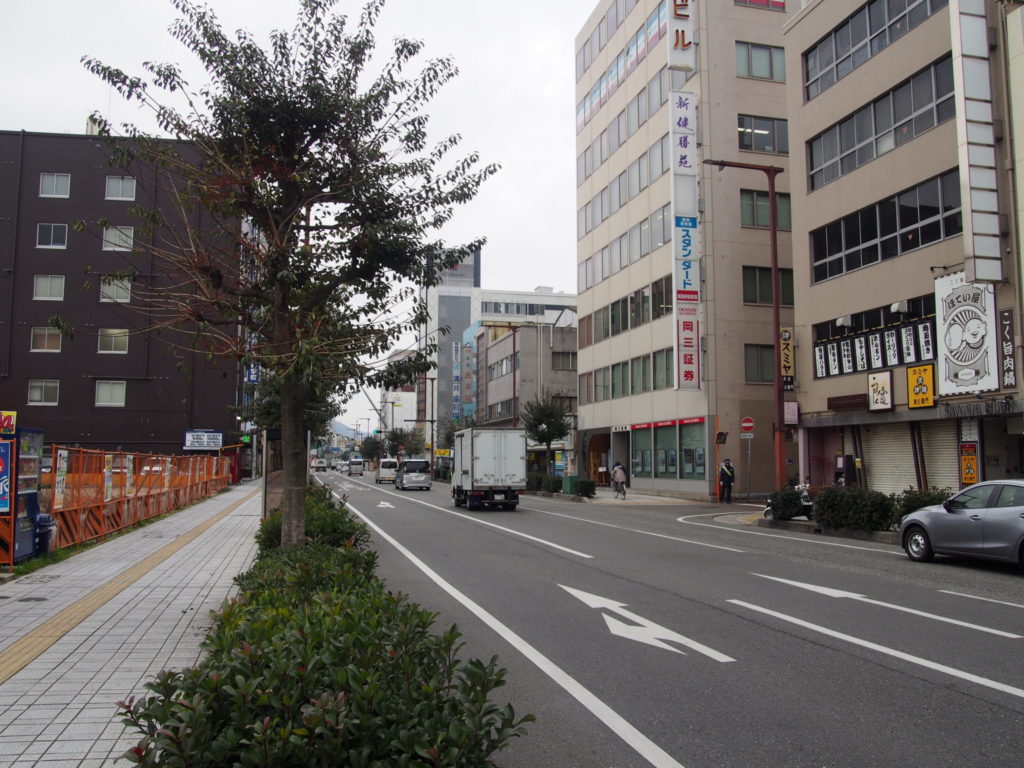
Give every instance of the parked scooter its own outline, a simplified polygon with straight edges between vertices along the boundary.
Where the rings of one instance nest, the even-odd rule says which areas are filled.
[[[813,501],[810,496],[810,483],[800,483],[793,486],[793,490],[800,492],[800,500],[802,512],[808,520],[813,520]],[[766,499],[765,507],[763,511],[763,517],[767,519],[776,519],[775,511],[772,507],[771,498]]]

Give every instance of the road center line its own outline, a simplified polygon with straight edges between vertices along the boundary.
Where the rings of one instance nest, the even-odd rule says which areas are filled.
[[[512,535],[518,536],[569,554],[585,559],[593,559],[593,556],[525,533],[490,522],[478,519],[474,517],[427,502],[412,498],[406,495],[395,492],[377,488],[378,491],[404,499],[481,525],[488,526]],[[367,489],[374,490],[367,485]]]
[[[822,634],[920,666],[1020,698],[1024,698],[1024,689],[1018,688],[919,657],[846,634],[759,606],[730,598],[729,603],[785,621]]]
[[[677,521],[686,524],[728,531],[750,535],[767,537],[842,548],[899,556],[903,556],[902,550],[898,552],[821,540],[816,538],[808,538],[768,533],[706,523],[696,522],[692,518],[703,517],[714,517],[721,516],[721,512],[684,516],[676,518]]]
[[[346,506],[380,536],[387,541],[430,579],[466,608],[584,706],[597,718],[653,766],[657,768],[682,768],[684,767],[605,703],[512,630],[440,576],[409,550],[392,537],[349,502]]]
[[[552,516],[565,518],[600,526],[608,527],[638,534],[649,536],[716,549],[738,553],[744,553],[744,550],[687,539],[628,527],[550,511],[534,508],[524,508],[533,511]]]

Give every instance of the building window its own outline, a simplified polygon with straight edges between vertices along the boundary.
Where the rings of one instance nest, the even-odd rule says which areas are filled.
[[[740,190],[741,212],[741,225],[745,227],[770,228],[769,193],[755,190]],[[776,193],[777,225],[778,230],[791,230],[791,208],[790,195],[786,193]]]
[[[593,402],[593,372],[588,372],[579,375],[578,391],[579,405],[588,405]]]
[[[629,296],[630,308],[630,327],[634,328],[647,323],[651,320],[651,308],[652,290],[650,285],[636,291]]]
[[[781,11],[785,11],[785,0],[734,0],[735,5],[754,7]]]
[[[130,226],[109,226],[104,228],[102,249],[106,251],[116,251],[131,250],[133,246],[133,242],[134,228]]]
[[[706,443],[704,422],[694,424],[684,424],[680,426],[679,437],[680,479],[704,480],[705,476],[705,447]]]
[[[577,370],[577,353],[574,351],[554,351],[552,354],[552,370]]]
[[[95,405],[99,407],[125,407],[126,381],[107,381],[97,380],[96,387]]]
[[[650,478],[652,471],[652,429],[643,429],[631,431],[632,449],[632,471],[633,477]]]
[[[652,386],[653,390],[667,389],[672,387],[674,383],[674,357],[672,348],[669,348],[657,351],[652,354],[653,376]]]
[[[672,299],[673,295],[672,282],[672,276],[668,275],[657,281],[652,284],[652,319],[657,319],[661,317],[672,313]]]
[[[743,302],[751,304],[772,304],[773,300],[772,279],[771,269],[766,267],[743,266]],[[793,292],[793,273],[791,268],[780,268],[780,306],[793,306],[794,301]]]
[[[98,352],[112,354],[126,354],[128,350],[128,346],[129,334],[127,329],[99,328],[98,345]]]
[[[651,390],[651,359],[650,355],[644,355],[632,359],[630,363],[631,377],[631,391],[634,396]]]
[[[31,336],[30,351],[35,352],[60,352],[62,338],[60,333],[56,328],[42,327],[33,327],[31,330]]]
[[[807,101],[814,98],[939,10],[949,4],[947,0],[871,0],[803,54],[805,93]]]
[[[67,245],[67,232],[68,228],[66,224],[45,223],[37,225],[37,238],[36,247],[41,248],[64,249]]]
[[[773,382],[774,362],[774,349],[772,345],[744,345],[745,359],[745,382],[750,383],[769,383]]]
[[[953,170],[830,223],[811,232],[812,282],[817,283],[962,233],[961,205],[959,171]]]
[[[33,300],[48,301],[62,301],[64,297],[64,275],[44,275],[38,274],[34,275],[33,288]]]
[[[131,299],[131,284],[132,282],[130,278],[111,278],[103,277],[100,282],[100,302],[130,303]]]
[[[31,379],[28,383],[28,405],[49,406],[56,406],[59,402],[59,380]]]
[[[610,370],[608,366],[594,371],[594,392],[593,403],[602,402],[608,400],[610,396]]]
[[[607,306],[597,310],[593,314],[593,334],[594,344],[609,338],[610,333],[609,324],[609,316],[611,315]]]
[[[614,302],[610,306],[610,331],[612,337],[624,332],[629,329],[629,305],[628,298],[623,298]]]
[[[611,365],[611,395],[612,399],[624,397],[630,394],[629,387],[629,362],[624,362]]]
[[[810,189],[817,189],[956,116],[953,94],[953,74],[951,58],[946,57],[815,137],[808,142]]]
[[[105,199],[110,200],[115,200],[134,201],[136,192],[136,181],[133,177],[127,176],[106,176],[106,182]]]
[[[737,73],[739,77],[769,80],[785,83],[784,51],[782,47],[769,46],[736,41],[736,55]]]
[[[738,148],[742,150],[784,155],[788,154],[788,122],[783,119],[761,117],[739,114],[738,119]]]
[[[40,173],[39,197],[46,197],[68,198],[70,194],[70,174],[64,173]]]

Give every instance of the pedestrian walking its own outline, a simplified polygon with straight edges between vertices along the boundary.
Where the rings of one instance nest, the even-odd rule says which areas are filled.
[[[721,493],[719,499],[725,503],[731,503],[732,499],[732,489],[735,478],[735,472],[732,463],[730,459],[725,459],[720,468],[719,477]]]
[[[624,466],[620,462],[616,462],[613,468],[611,475],[613,485],[615,492],[615,498],[620,498],[620,493],[623,500],[626,498],[626,475]]]

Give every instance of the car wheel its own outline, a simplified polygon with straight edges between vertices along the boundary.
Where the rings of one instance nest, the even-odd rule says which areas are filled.
[[[764,510],[763,515],[764,518],[770,520],[775,520],[775,515],[774,511],[770,506]]]
[[[929,536],[923,528],[915,526],[909,529],[904,537],[903,546],[908,556],[912,561],[919,562],[925,562],[930,560],[934,557],[934,552],[930,543]]]

